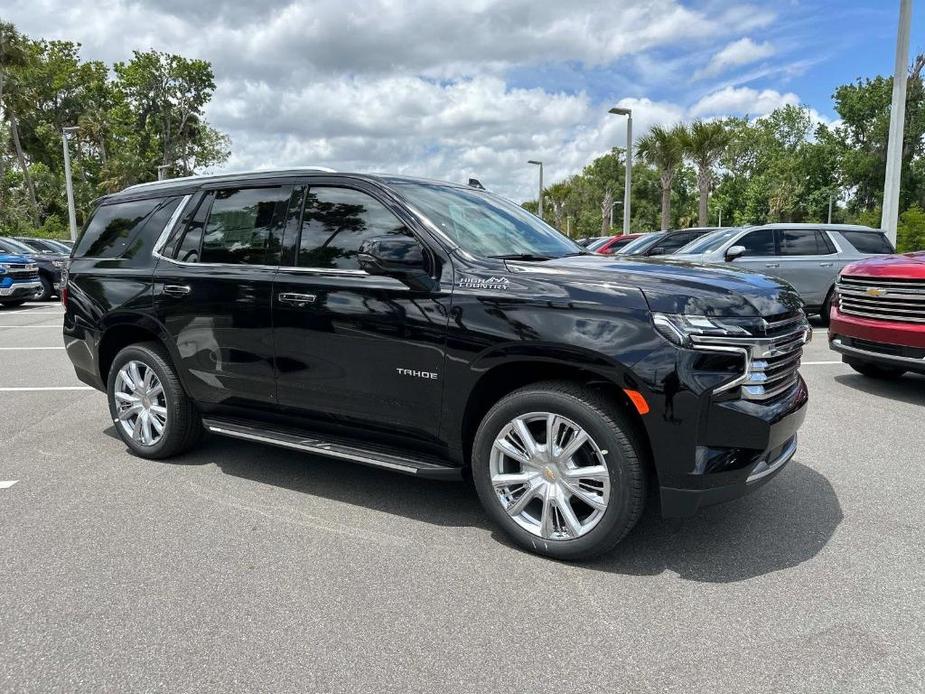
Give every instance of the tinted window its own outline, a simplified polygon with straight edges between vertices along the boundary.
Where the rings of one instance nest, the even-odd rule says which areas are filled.
[[[216,190],[202,241],[201,262],[231,264],[265,264],[268,245],[274,226],[280,218],[279,212],[284,212],[291,189],[287,187],[253,188]]]
[[[859,253],[874,254],[893,254],[895,251],[889,241],[883,233],[874,231],[842,231],[840,232],[854,247]]]
[[[664,255],[672,253],[686,245],[699,235],[695,232],[686,232],[684,233],[668,234],[648,252],[648,255]]]
[[[129,261],[139,259],[139,263],[129,263],[143,265],[147,263],[154,245],[166,226],[180,202],[180,196],[159,200],[159,205],[148,218],[138,233],[136,233],[120,256],[121,259]]]
[[[632,240],[622,248],[618,250],[618,254],[634,255],[643,253],[665,235],[665,232],[651,232]]]
[[[356,254],[362,242],[371,237],[392,234],[409,234],[404,225],[383,205],[365,193],[344,188],[313,187],[306,194],[297,265],[304,267],[358,269]]]
[[[787,229],[779,231],[780,254],[789,256],[820,255],[830,254],[835,250],[820,231],[807,229]]]
[[[738,241],[733,244],[744,246],[746,250],[743,256],[772,256],[776,255],[776,248],[774,238],[774,232],[771,230],[757,230],[748,234]]]
[[[104,205],[98,207],[89,222],[77,245],[75,257],[117,258],[122,255],[153,211],[164,202],[163,197]]]

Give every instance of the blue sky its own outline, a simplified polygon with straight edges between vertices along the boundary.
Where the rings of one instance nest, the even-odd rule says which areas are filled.
[[[892,73],[899,0],[785,0],[778,2],[713,0],[263,0],[6,0],[0,14],[30,36],[81,41],[84,57],[113,62],[151,48],[210,60],[218,86],[206,113],[210,121],[232,138],[232,157],[224,168],[233,170],[316,164],[347,170],[399,172],[462,181],[474,175],[491,188],[520,201],[533,195],[536,171],[526,160],[544,160],[549,183],[576,173],[597,155],[625,144],[624,120],[606,114],[613,104],[632,108],[637,136],[653,125],[732,115],[761,116],[784,104],[805,104],[822,123],[837,119],[830,96],[836,86],[858,78]],[[925,6],[915,8],[910,55],[925,50]]]

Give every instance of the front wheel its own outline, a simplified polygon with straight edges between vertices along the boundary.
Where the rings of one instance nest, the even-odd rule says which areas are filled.
[[[850,367],[858,373],[867,377],[884,380],[889,380],[898,378],[905,374],[905,370],[897,367],[882,366],[874,363],[853,360],[847,362]]]
[[[192,447],[201,436],[202,426],[198,411],[183,389],[164,349],[157,343],[140,343],[123,348],[113,361],[108,380],[107,389],[111,416],[120,437],[135,454],[145,458],[160,459],[178,454]]]
[[[576,384],[553,382],[529,386],[514,392],[499,401],[482,420],[473,445],[472,472],[477,492],[488,514],[514,542],[526,549],[562,560],[588,559],[612,549],[636,524],[644,506],[646,480],[642,450],[635,438],[628,420],[617,405]]]

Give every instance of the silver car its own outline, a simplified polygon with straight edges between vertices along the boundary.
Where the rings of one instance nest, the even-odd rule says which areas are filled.
[[[799,292],[806,305],[807,313],[818,313],[827,318],[837,276],[841,269],[851,262],[874,255],[895,253],[893,247],[882,232],[868,227],[851,225],[778,223],[761,226],[720,230],[690,243],[667,258],[703,264],[718,264],[729,263],[786,280]]]

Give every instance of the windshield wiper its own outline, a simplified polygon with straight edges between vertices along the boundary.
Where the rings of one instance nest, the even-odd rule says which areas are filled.
[[[497,255],[489,256],[490,258],[506,260],[538,261],[543,261],[550,260],[552,257],[534,254],[508,254],[504,255]]]

